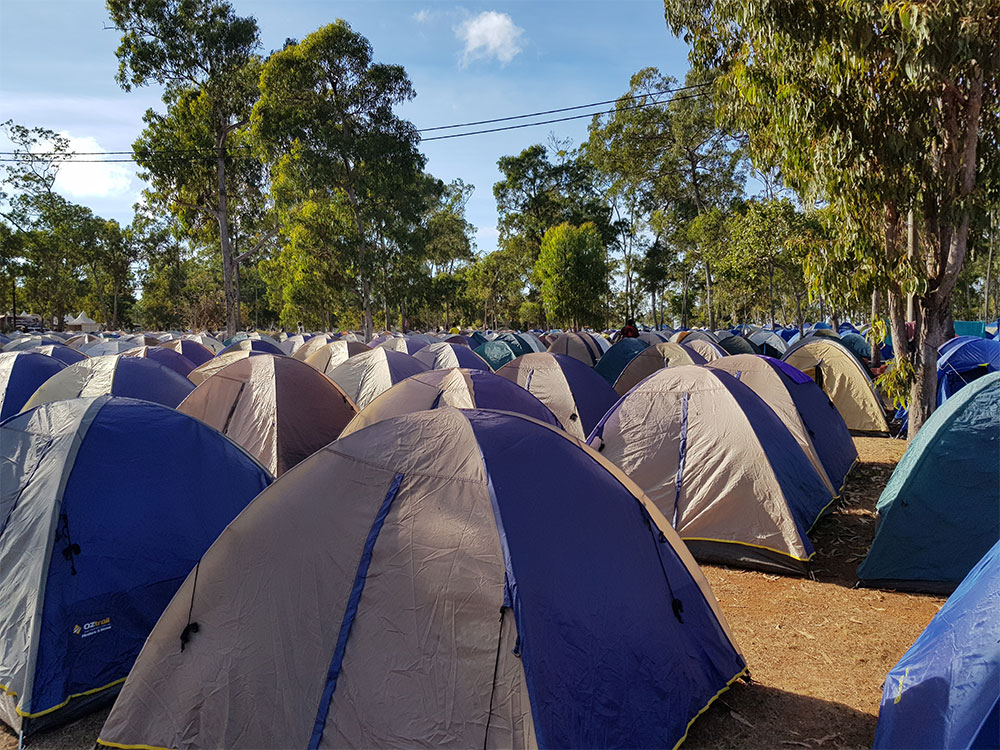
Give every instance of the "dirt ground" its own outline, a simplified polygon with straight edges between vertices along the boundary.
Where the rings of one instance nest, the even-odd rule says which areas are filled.
[[[855,588],[855,569],[868,550],[875,531],[874,505],[907,444],[901,440],[856,437],[859,460],[834,511],[818,523],[812,534],[816,555],[813,562],[813,580],[709,566],[703,567],[749,665],[751,682],[738,681],[693,724],[684,748],[870,748],[873,740],[884,677],[944,603],[944,598]],[[92,748],[107,713],[106,709],[70,725],[34,738],[30,747],[41,749]],[[0,732],[0,750],[15,750],[17,740],[8,732]]]
[[[906,446],[906,441],[880,438],[855,438],[860,458],[834,511],[819,522],[811,535],[816,553],[813,563],[813,580],[707,566],[703,568],[748,663],[752,682],[738,681],[695,722],[683,747],[687,748],[870,748],[874,736],[884,677],[941,607],[945,598],[856,588],[856,568],[867,552],[876,529],[875,503]]]

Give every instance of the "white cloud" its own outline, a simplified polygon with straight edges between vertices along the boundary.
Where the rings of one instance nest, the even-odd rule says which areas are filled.
[[[131,191],[133,171],[128,165],[119,163],[104,164],[95,162],[101,159],[120,159],[124,156],[102,156],[107,151],[100,146],[96,138],[89,136],[75,137],[64,131],[59,134],[69,139],[69,152],[80,154],[76,159],[60,165],[54,187],[58,191],[74,199],[87,198],[104,198],[123,195]],[[45,150],[46,146],[40,144],[37,150]]]
[[[424,23],[431,19],[431,13],[428,9],[422,9],[413,14],[414,20],[418,23]]]
[[[515,25],[509,14],[492,11],[485,11],[465,21],[455,29],[456,36],[464,42],[463,64],[467,64],[470,60],[495,58],[503,64],[509,63],[521,50],[519,42],[524,33],[523,29]]]

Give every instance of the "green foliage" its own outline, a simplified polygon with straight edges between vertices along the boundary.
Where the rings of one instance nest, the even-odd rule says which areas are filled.
[[[365,333],[370,335],[373,287],[381,282],[383,293],[389,286],[386,268],[401,261],[403,251],[427,206],[428,190],[422,175],[424,159],[416,147],[418,136],[412,124],[394,115],[393,107],[415,96],[403,67],[373,62],[372,45],[341,19],[272,55],[261,70],[260,97],[251,113],[253,141],[258,152],[271,166],[272,194],[290,243],[308,253],[327,256],[326,269],[337,269],[342,278],[354,280],[365,314]]]
[[[621,254],[625,286],[625,317],[633,317],[637,304],[639,288],[635,279],[644,268],[643,285],[655,294],[669,282],[665,276],[655,280],[648,275],[651,265],[643,264],[638,254],[640,247],[660,246],[659,255],[669,252],[675,260],[689,265],[704,264],[707,293],[711,291],[711,259],[700,242],[701,232],[687,225],[702,213],[727,209],[742,193],[743,176],[739,144],[715,123],[714,105],[705,88],[713,81],[710,73],[691,72],[684,83],[690,89],[673,96],[677,81],[653,68],[646,68],[633,75],[628,93],[618,100],[613,113],[593,118],[585,153],[604,179],[605,197],[614,211],[618,250]]]
[[[119,68],[117,79],[124,90],[156,82],[163,85],[167,114],[145,113],[146,128],[134,146],[137,163],[146,171],[142,176],[151,182],[146,198],[174,213],[196,241],[219,244],[225,295],[227,329],[232,333],[241,326],[237,278],[239,261],[235,253],[236,240],[253,236],[261,219],[260,167],[248,158],[244,129],[255,97],[259,62],[255,55],[259,42],[255,18],[237,16],[229,3],[218,0],[106,0],[113,23],[123,33],[117,53]]]
[[[598,174],[582,153],[568,150],[565,145],[556,143],[551,150],[540,144],[525,149],[519,155],[501,157],[497,162],[504,179],[495,184],[493,190],[497,202],[499,242],[506,263],[514,266],[520,276],[522,288],[529,287],[529,295],[536,295],[532,288],[532,269],[538,257],[543,237],[548,229],[565,222],[576,225],[592,222],[600,233],[606,247],[615,242],[616,232],[612,225],[610,208],[598,193]],[[520,303],[509,307],[510,320],[517,319]]]
[[[664,0],[668,26],[692,43],[691,61],[703,69],[721,71],[715,95],[723,124],[746,133],[750,152],[757,166],[776,166],[800,195],[829,205],[834,233],[830,256],[860,263],[861,273],[823,275],[817,264],[812,269],[822,295],[863,296],[859,287],[874,269],[886,285],[894,331],[902,326],[906,293],[915,291],[916,334],[912,348],[901,336],[893,336],[897,359],[909,358],[914,378],[910,428],[913,435],[933,408],[936,348],[943,341],[952,292],[965,259],[972,208],[996,194],[1000,172],[1000,109],[996,105],[1000,75],[1000,16],[993,1],[969,0],[867,2],[863,0],[795,0],[791,2],[727,0]],[[909,212],[917,239],[907,244],[904,223]],[[900,367],[899,378],[911,371]]]
[[[601,316],[599,300],[606,283],[607,271],[604,249],[600,232],[592,222],[576,227],[567,222],[551,228],[544,235],[538,259],[534,267],[534,276],[540,288],[542,300],[550,320],[560,325],[571,324],[575,327],[598,322]]]
[[[14,158],[0,166],[5,193],[0,194],[0,217],[3,229],[0,261],[6,282],[4,292],[11,292],[10,307],[37,311],[48,321],[55,319],[61,322],[65,316],[82,308],[89,309],[97,321],[115,329],[126,318],[132,297],[134,253],[116,222],[102,220],[85,207],[70,202],[55,192],[54,187],[59,168],[67,159],[69,145],[66,138],[44,128],[30,128],[8,121],[1,126],[15,147]]]
[[[166,86],[168,90],[176,86],[206,87],[212,90],[211,98],[220,104],[230,98],[226,89],[240,70],[250,59],[259,42],[256,20],[251,17],[237,17],[230,3],[217,0],[105,0],[113,25],[122,32],[121,42],[116,54],[120,64],[116,82],[126,91],[154,82]]]

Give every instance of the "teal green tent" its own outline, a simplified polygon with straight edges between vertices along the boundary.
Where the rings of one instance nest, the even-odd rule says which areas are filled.
[[[952,591],[1000,537],[1000,372],[994,372],[976,380],[961,389],[934,412],[910,444],[877,503],[880,522],[871,550],[858,570],[859,579],[866,585],[936,592]]]
[[[497,370],[505,364],[515,359],[516,355],[508,344],[502,341],[488,341],[472,350],[489,364],[493,371]]]
[[[956,336],[968,335],[982,338],[986,338],[986,323],[981,321],[954,321],[954,328]]]

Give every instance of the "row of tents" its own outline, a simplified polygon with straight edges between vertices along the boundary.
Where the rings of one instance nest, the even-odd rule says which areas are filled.
[[[497,375],[521,386],[526,395],[518,401],[487,385],[481,362],[469,348],[444,342],[423,346],[412,357],[385,345],[372,350],[357,342],[335,341],[314,349],[305,361],[252,349],[253,339],[245,339],[188,373],[189,381],[150,355],[158,348],[145,348],[146,357],[117,355],[93,358],[62,369],[49,357],[29,352],[0,355],[0,377],[6,376],[2,417],[51,401],[106,393],[155,401],[195,416],[238,441],[277,477],[338,436],[358,412],[377,402],[358,422],[364,425],[384,416],[447,405],[469,408],[508,408],[560,426],[578,438],[604,442],[608,424],[620,427],[623,418],[643,397],[668,410],[662,390],[689,394],[701,370],[689,366],[706,362],[689,343],[662,342],[651,345],[630,338],[610,348],[592,370],[570,355],[528,353],[500,368]],[[741,420],[755,413],[747,425],[760,439],[718,439],[725,400],[714,398],[709,426],[691,430],[685,417],[677,430],[656,436],[663,444],[641,460],[625,445],[615,462],[628,464],[635,475],[648,460],[658,469],[643,488],[653,496],[664,490],[666,478],[675,476],[672,520],[677,529],[684,527],[680,504],[693,491],[688,516],[702,524],[687,530],[690,540],[733,544],[738,561],[749,546],[787,557],[794,572],[812,556],[807,533],[819,514],[799,511],[799,498],[811,495],[822,510],[837,496],[855,454],[843,421],[831,418],[834,406],[803,373],[776,360],[748,355],[718,355],[708,368],[737,378],[737,392],[747,387],[767,405],[755,411],[746,397],[737,398],[731,410]],[[730,507],[731,521],[744,531],[742,536],[732,529],[720,534],[699,503],[720,500],[711,488],[714,480],[729,488],[741,485],[725,471],[699,475],[701,462],[687,468],[687,482],[676,458],[664,465],[660,452],[673,450],[679,456],[706,439],[709,453],[721,456],[721,466],[739,478],[742,465],[756,462],[751,450],[762,450],[773,470],[774,456],[783,456],[799,486],[795,492],[781,489],[778,473],[768,472],[766,483],[752,476],[753,492],[737,491],[747,508],[784,508],[770,523],[786,526],[781,544],[764,545],[762,527],[743,523],[749,510]],[[601,366],[627,345],[637,349],[621,375],[643,364],[642,388],[631,388],[620,402]],[[820,347],[812,373],[835,372],[823,351],[830,350],[850,365],[852,361],[825,338],[806,340],[792,354]],[[382,395],[414,375],[461,363],[474,365],[446,382],[434,373]],[[784,431],[761,427],[759,414],[780,416]],[[847,392],[848,407],[860,400],[847,387],[827,393],[835,398]],[[859,377],[862,397],[875,398],[873,389]],[[787,432],[799,450],[780,448]],[[663,369],[675,370],[673,381],[656,374]],[[801,471],[794,465],[807,459],[812,470]],[[839,381],[830,375],[822,379],[827,388]],[[643,426],[652,423],[648,411],[641,411]],[[688,378],[677,379],[678,365],[684,367]],[[160,349],[160,353],[181,357],[176,351]],[[680,440],[683,432],[685,445],[667,448]],[[815,477],[811,490],[801,484]],[[789,519],[799,517],[793,533]]]
[[[434,341],[404,354],[388,337],[373,350],[357,341],[326,341],[302,359],[296,356],[312,339],[275,354],[248,337],[199,367],[234,360],[189,386],[177,409],[105,395],[161,370],[186,379],[152,357],[92,357],[81,393],[40,401],[0,426],[6,480],[0,488],[0,560],[21,560],[33,552],[31,569],[3,581],[5,638],[0,639],[0,719],[28,734],[114,694],[150,634],[100,739],[106,746],[238,746],[430,744],[671,745],[684,737],[689,721],[746,666],[692,556],[799,573],[812,555],[807,532],[838,493],[856,455],[841,414],[813,380],[781,360],[746,354],[685,363],[658,354],[660,365],[621,397],[603,374],[580,359],[594,341],[550,341],[567,353],[526,351],[492,373],[482,366],[455,368],[476,343]],[[220,513],[199,535],[178,539],[203,504]],[[150,460],[169,479],[157,493],[141,492]],[[229,505],[214,505],[223,480],[235,472],[248,479],[234,482]],[[950,420],[947,434],[967,434],[966,421]],[[307,361],[327,355],[328,379]],[[122,508],[136,496],[149,497],[148,508]],[[188,493],[176,509],[165,508],[176,492]],[[422,365],[407,376],[391,362]],[[128,574],[107,573],[127,558]],[[250,502],[279,473],[281,480]]]

